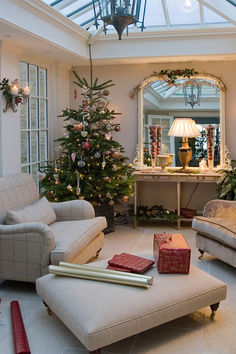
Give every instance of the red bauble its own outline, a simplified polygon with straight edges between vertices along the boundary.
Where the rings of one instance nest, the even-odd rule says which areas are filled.
[[[114,159],[115,158],[119,158],[120,156],[120,151],[114,151],[112,155]]]
[[[103,177],[103,180],[107,182],[110,182],[111,181],[110,177]]]
[[[79,123],[75,123],[74,125],[74,129],[77,131],[81,131],[83,129],[83,125],[80,121]]]
[[[127,203],[129,200],[129,196],[124,196],[121,198],[123,202]]]

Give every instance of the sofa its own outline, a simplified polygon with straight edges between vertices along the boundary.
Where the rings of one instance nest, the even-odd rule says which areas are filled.
[[[65,202],[51,203],[44,197],[40,199],[40,196],[36,185],[31,175],[23,173],[16,173],[18,174],[0,177],[0,279],[15,280],[29,282],[35,282],[37,278],[47,273],[49,264],[57,265],[61,261],[81,264],[85,263],[99,252],[104,243],[104,236],[103,231],[107,225],[105,217],[95,217],[94,207],[88,202],[84,200],[74,200]]]
[[[196,232],[196,245],[201,254],[199,258],[203,258],[204,252],[206,252],[227,263],[236,268],[236,201],[218,200],[212,200],[207,203],[203,211],[203,216],[195,216],[192,223],[192,227]]]

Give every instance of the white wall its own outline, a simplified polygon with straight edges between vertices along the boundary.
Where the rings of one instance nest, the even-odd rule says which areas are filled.
[[[150,76],[154,71],[159,72],[163,69],[172,69],[193,68],[200,72],[205,72],[220,77],[227,87],[226,98],[226,143],[230,151],[232,159],[236,159],[236,141],[235,137],[236,127],[236,103],[235,99],[236,79],[236,61],[208,61],[204,62],[166,63],[148,64],[124,65],[94,66],[93,71],[94,77],[98,77],[101,82],[112,79],[115,84],[110,90],[113,99],[109,107],[114,109],[122,114],[116,119],[121,125],[121,132],[114,134],[114,138],[118,140],[125,148],[126,154],[132,161],[133,159],[137,142],[137,124],[138,120],[137,99],[137,95],[133,100],[129,96],[129,92],[146,78]],[[175,208],[176,204],[176,190],[174,184],[169,184],[147,183],[142,185],[142,199],[141,203],[147,205],[162,204],[167,207],[171,208]],[[188,208],[201,209],[206,202],[214,197],[215,193],[215,184],[201,184],[197,188],[197,189]],[[182,207],[185,207],[188,200],[196,184],[184,184],[182,192]],[[74,79],[73,74],[71,74],[71,108],[76,108],[80,102],[79,88],[77,88],[78,94],[77,100],[74,100],[72,94],[73,90],[76,86],[72,82]],[[89,74],[89,67],[79,67],[75,69],[79,75],[88,78]]]
[[[48,94],[49,102],[49,151],[50,159],[54,159],[55,155],[55,146],[54,139],[61,136],[62,122],[57,117],[65,107],[69,107],[69,76],[70,66],[67,65],[60,62],[50,62],[35,56],[26,54],[19,48],[11,48],[4,42],[0,50],[0,77],[1,81],[5,77],[9,79],[10,82],[19,77],[19,62],[23,61],[43,67],[48,69],[48,76],[49,90]],[[15,114],[10,110],[3,114],[4,97],[1,97],[0,118],[0,176],[16,173],[20,171],[21,156],[20,143],[20,116],[19,109]]]

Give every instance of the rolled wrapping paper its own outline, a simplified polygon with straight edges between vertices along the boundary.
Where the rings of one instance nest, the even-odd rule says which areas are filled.
[[[129,274],[114,271],[115,274],[111,274],[109,270],[95,271],[66,267],[50,265],[49,268],[49,273],[59,275],[72,277],[85,279],[99,281],[128,285],[149,288],[151,284],[145,276],[142,276],[142,278],[134,276],[134,274]],[[123,273],[121,274],[116,274],[118,273]]]
[[[11,301],[10,305],[11,311],[12,328],[14,344],[15,354],[31,354],[26,334],[22,317],[19,304],[18,301]]]
[[[85,265],[79,265],[71,263],[63,262],[61,261],[59,264],[60,266],[77,269],[82,270],[87,270],[93,272],[97,272],[109,274],[119,275],[124,276],[128,276],[132,275],[132,276],[137,278],[146,279],[150,285],[151,285],[153,281],[153,277],[134,273],[128,273],[128,274],[121,271],[110,270],[101,268],[93,267]]]

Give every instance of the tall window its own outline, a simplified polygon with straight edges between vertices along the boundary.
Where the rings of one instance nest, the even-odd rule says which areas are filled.
[[[38,184],[38,173],[40,166],[46,165],[48,160],[48,110],[47,75],[47,69],[27,63],[21,62],[20,65],[20,82],[29,83],[30,89],[31,87],[30,97],[26,105],[20,105],[20,118],[21,140],[21,166],[22,172],[26,172],[32,174],[37,184]]]

